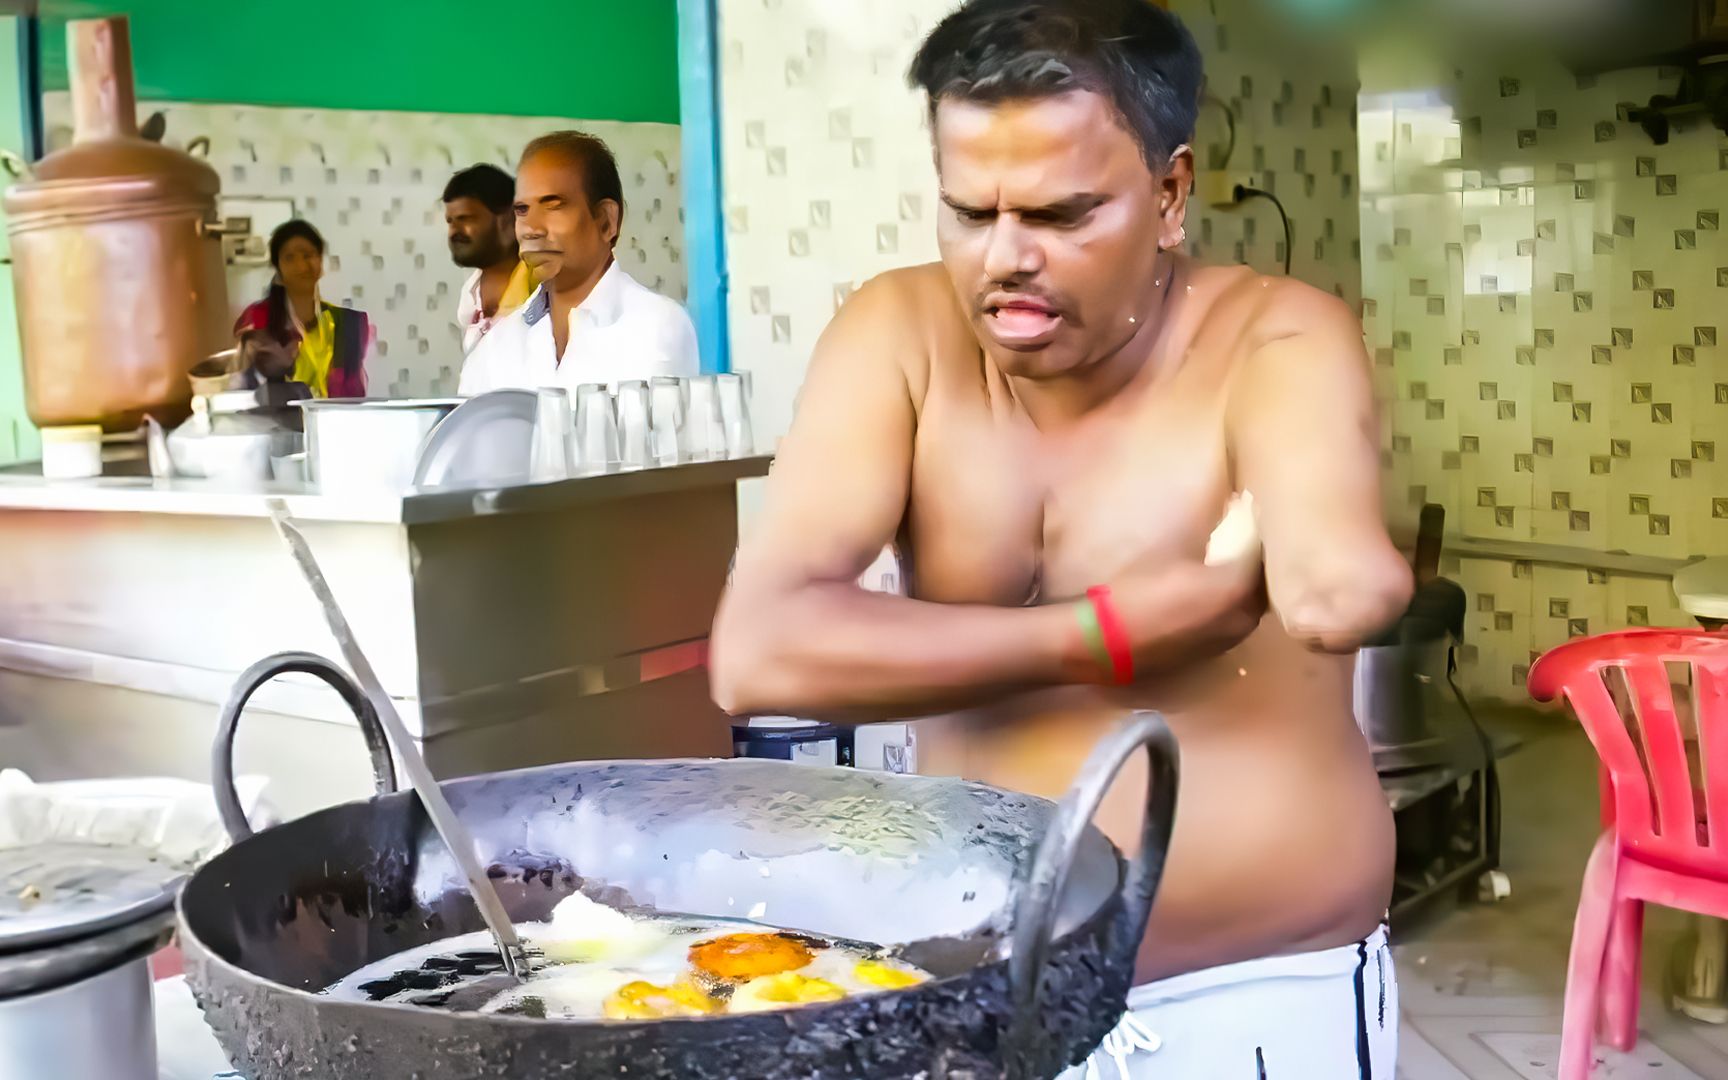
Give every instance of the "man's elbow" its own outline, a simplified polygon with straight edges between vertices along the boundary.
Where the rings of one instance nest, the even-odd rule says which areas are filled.
[[[1312,650],[1333,654],[1350,654],[1394,625],[1408,611],[1413,589],[1412,575],[1401,559],[1393,559],[1378,567],[1361,567],[1349,581],[1310,587],[1282,613],[1286,632]]]
[[[723,609],[713,629],[708,664],[711,696],[717,706],[731,716],[761,715],[785,710],[795,695],[794,688],[784,685],[788,666],[776,656],[776,648],[760,618],[742,619],[737,612]]]
[[[754,711],[760,679],[758,672],[762,666],[757,659],[758,645],[734,628],[724,616],[716,622],[711,638],[708,665],[711,698],[717,706],[730,716],[736,717]]]

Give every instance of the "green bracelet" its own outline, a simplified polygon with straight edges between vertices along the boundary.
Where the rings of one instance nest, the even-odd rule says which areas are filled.
[[[1075,614],[1080,626],[1085,643],[1102,672],[1108,673],[1113,671],[1113,662],[1095,606],[1090,600],[1084,600],[1075,604]]]

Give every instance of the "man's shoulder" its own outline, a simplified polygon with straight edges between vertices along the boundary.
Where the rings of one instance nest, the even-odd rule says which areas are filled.
[[[926,343],[946,339],[954,329],[965,329],[965,321],[955,301],[953,287],[946,271],[940,262],[891,270],[870,279],[848,295],[840,306],[835,325],[844,325],[885,341],[895,341],[904,348],[916,342]]]
[[[637,310],[660,314],[675,309],[681,312],[684,310],[682,303],[637,278],[619,266],[618,273],[622,280],[622,289],[629,298],[629,306]]]
[[[919,314],[945,303],[951,306],[953,293],[949,276],[943,265],[938,262],[893,269],[869,279],[855,294],[859,298],[869,297],[868,302],[889,307],[896,307],[906,314]]]
[[[1288,277],[1262,274],[1247,266],[1211,266],[1195,264],[1191,270],[1195,286],[1208,297],[1205,321],[1245,328],[1244,341],[1250,352],[1262,345],[1298,336],[1322,335],[1334,338],[1341,333],[1361,337],[1359,314],[1342,298],[1302,281]]]

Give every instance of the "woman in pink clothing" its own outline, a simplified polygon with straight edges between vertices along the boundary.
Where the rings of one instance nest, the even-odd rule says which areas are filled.
[[[293,219],[278,227],[271,236],[268,253],[277,274],[264,298],[246,308],[235,325],[245,362],[263,378],[285,373],[291,381],[305,383],[315,397],[365,397],[367,384],[364,365],[376,333],[365,312],[324,303],[317,292],[323,269],[324,239],[310,223]]]

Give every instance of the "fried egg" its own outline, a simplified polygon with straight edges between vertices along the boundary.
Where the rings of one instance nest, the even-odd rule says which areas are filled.
[[[754,1013],[804,1005],[839,1001],[848,996],[844,989],[825,979],[802,975],[796,972],[784,972],[747,981],[733,991],[726,1011],[732,1013]]]

